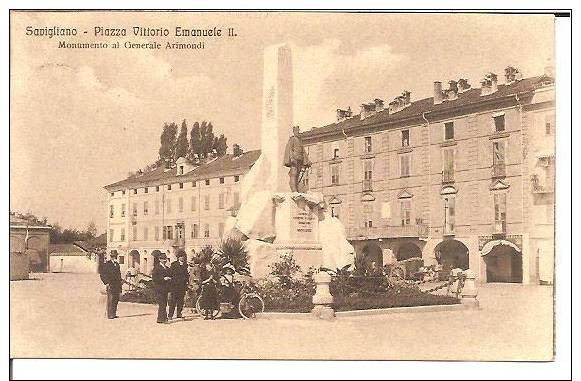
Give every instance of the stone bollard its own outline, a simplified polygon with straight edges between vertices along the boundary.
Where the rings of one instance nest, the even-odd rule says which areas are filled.
[[[314,275],[314,280],[316,284],[316,290],[313,300],[314,307],[311,312],[316,318],[321,319],[330,320],[335,318],[335,312],[332,307],[333,301],[333,297],[330,292],[329,287],[331,280],[331,276],[325,272],[321,271]]]
[[[464,274],[466,278],[462,293],[461,303],[471,308],[479,308],[479,302],[477,299],[477,291],[475,279],[476,279],[476,274],[471,270],[465,270]]]

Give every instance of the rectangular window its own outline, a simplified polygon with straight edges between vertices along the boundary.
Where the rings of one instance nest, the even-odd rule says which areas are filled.
[[[339,166],[337,165],[332,165],[331,168],[331,184],[334,185],[338,185],[339,183]]]
[[[400,177],[409,177],[411,174],[411,156],[409,155],[401,155],[400,158]]]
[[[110,218],[113,218],[114,216],[114,205],[110,205]]]
[[[371,220],[365,220],[364,223],[364,227],[367,228],[372,228],[373,226],[373,221]]]
[[[372,151],[372,138],[370,137],[365,137],[365,152],[367,153],[371,153]]]
[[[115,193],[113,192],[111,192],[110,196],[111,194],[111,197],[114,197]]]
[[[331,211],[331,216],[336,218],[340,218],[339,207],[334,205],[330,207]]]
[[[171,184],[168,184],[167,186],[167,190],[171,190]]]
[[[195,196],[192,196],[191,199],[191,211],[194,212],[197,210],[197,201]]]
[[[160,186],[156,186],[156,192],[159,192],[160,190]]]
[[[503,115],[493,116],[495,126],[495,130],[496,132],[500,132],[505,131],[505,116]]]
[[[172,211],[172,200],[170,199],[169,198],[166,202],[166,207],[167,209],[166,211],[169,215]]]
[[[182,175],[184,174],[184,168],[183,166],[179,166],[179,174]]]
[[[407,226],[411,224],[411,201],[409,200],[403,200],[401,201],[400,202],[400,207],[401,225],[403,226]]]
[[[444,226],[444,234],[450,233],[454,233],[455,229],[455,197],[451,196],[444,199],[444,219],[445,217]]]
[[[443,175],[442,182],[454,182],[454,149],[446,149],[442,151],[443,157]]]
[[[126,207],[124,203],[121,206],[121,217],[125,217],[126,209]]]
[[[494,229],[495,233],[506,233],[506,193],[498,193],[494,195],[494,201],[495,223],[495,227]]]
[[[333,151],[333,159],[335,159],[339,158],[339,148],[334,148]]]
[[[159,241],[159,226],[155,226],[155,240],[158,241]]]
[[[205,223],[207,224],[204,224],[204,236],[205,238],[209,238],[210,236],[210,228],[209,224]]]
[[[193,224],[192,227],[192,232],[191,234],[192,238],[199,238],[199,225],[197,224]]]
[[[234,178],[234,182],[239,182],[240,177],[238,176],[240,175],[235,175]]]
[[[183,183],[179,183],[179,188],[182,189],[183,189],[184,185]]]
[[[454,123],[452,122],[446,122],[444,125],[444,135],[445,140],[450,140],[454,139]]]
[[[137,188],[133,189],[133,193],[136,194],[137,194],[137,189],[135,189]]]
[[[210,208],[210,195],[205,195],[204,198],[204,210],[209,210]]]
[[[144,189],[144,193],[146,193],[147,195],[148,191],[148,187],[145,187]]]
[[[364,174],[363,187],[363,191],[371,191],[373,188],[373,163],[371,160],[367,160],[365,161],[364,162]]]
[[[208,179],[205,180],[205,185],[209,186],[210,184],[210,180]]]
[[[158,215],[159,215],[160,209],[160,202],[157,198],[155,201],[155,214]]]
[[[196,181],[192,181],[192,187],[196,187],[197,186],[197,182]]]
[[[144,201],[143,206],[143,213],[144,215],[148,215],[148,201]]]
[[[173,226],[164,226],[163,235],[163,239],[166,240],[172,240],[173,238]]]
[[[133,202],[135,203],[132,203],[132,213],[134,217],[137,216],[138,213],[137,208],[138,210],[137,205],[137,203]]]
[[[132,235],[133,241],[136,241],[137,239],[137,226],[134,226],[133,229]]]
[[[221,239],[224,233],[224,222],[223,224],[222,222],[218,224],[218,228],[219,236]]]
[[[220,193],[219,196],[218,205],[218,209],[224,209],[224,205],[225,195],[224,193]]]
[[[120,240],[123,241],[125,241],[125,228],[121,228]]]
[[[224,184],[224,177],[220,177],[219,179],[219,183],[222,184]]]
[[[122,190],[122,195],[125,195],[126,193],[126,191],[124,190]]]
[[[548,135],[552,134],[553,132],[553,127],[555,119],[555,115],[551,114],[547,114],[546,116],[545,114],[545,134]]]
[[[183,199],[181,196],[178,200],[178,210],[181,214],[183,211]]]
[[[408,147],[410,144],[410,131],[408,130],[403,130],[402,129],[401,134],[402,147]]]
[[[114,229],[110,229],[109,232],[109,242],[113,242],[114,240]]]
[[[493,143],[493,177],[500,177],[505,176],[506,172],[505,167],[505,141],[498,141]]]

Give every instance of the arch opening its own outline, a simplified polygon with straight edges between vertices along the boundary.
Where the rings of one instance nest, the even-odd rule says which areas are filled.
[[[449,271],[455,268],[459,268],[466,271],[469,267],[469,249],[461,242],[454,239],[445,240],[436,245],[434,251],[437,262],[441,265],[444,271]]]
[[[500,244],[493,247],[487,254],[483,256],[486,269],[486,276],[487,282],[516,283],[522,283],[523,279],[522,268],[522,254],[513,247],[508,245]]]

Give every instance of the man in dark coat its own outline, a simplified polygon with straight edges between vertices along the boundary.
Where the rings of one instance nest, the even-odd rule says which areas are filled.
[[[107,316],[110,320],[118,317],[116,313],[120,294],[122,289],[122,281],[119,263],[117,259],[118,255],[116,251],[112,251],[110,255],[110,260],[103,264],[100,275],[102,282],[106,285],[107,295]]]
[[[179,251],[177,255],[177,260],[172,263],[170,267],[171,279],[171,294],[169,304],[169,311],[168,315],[169,319],[172,319],[177,306],[177,318],[181,318],[185,295],[189,281],[189,277],[188,266],[186,262],[187,258],[185,251]]]
[[[165,253],[161,253],[158,257],[158,261],[154,266],[152,273],[152,277],[158,301],[158,310],[157,323],[167,323],[168,318],[167,314],[168,296],[171,278],[170,270],[167,266],[167,257]]]
[[[302,170],[310,166],[311,164],[307,156],[307,153],[299,136],[300,132],[299,126],[293,126],[293,136],[290,137],[285,148],[284,158],[283,162],[286,167],[290,167],[289,176],[289,185],[292,192],[298,192],[299,176]]]

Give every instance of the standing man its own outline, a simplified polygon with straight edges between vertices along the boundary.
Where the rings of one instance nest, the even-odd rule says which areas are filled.
[[[289,185],[292,192],[298,192],[299,177],[302,170],[308,168],[311,164],[309,160],[305,149],[300,138],[300,130],[299,126],[293,126],[293,136],[290,137],[285,148],[284,160],[284,164],[286,167],[290,167],[289,176]]]
[[[169,303],[169,311],[168,315],[169,319],[172,319],[177,306],[177,318],[182,318],[182,311],[184,303],[184,299],[189,281],[189,277],[188,266],[186,262],[187,258],[185,251],[181,250],[177,253],[177,260],[172,263],[170,267],[171,281],[171,295]]]
[[[102,282],[106,285],[107,297],[107,315],[108,319],[112,319],[117,318],[117,307],[121,291],[122,281],[119,263],[118,262],[118,255],[116,251],[112,251],[110,255],[110,260],[104,263],[100,275]]]
[[[152,272],[152,277],[158,301],[158,310],[157,323],[167,323],[168,319],[167,313],[168,297],[170,286],[171,275],[170,274],[170,270],[167,266],[167,257],[165,253],[161,253],[158,257]]]

